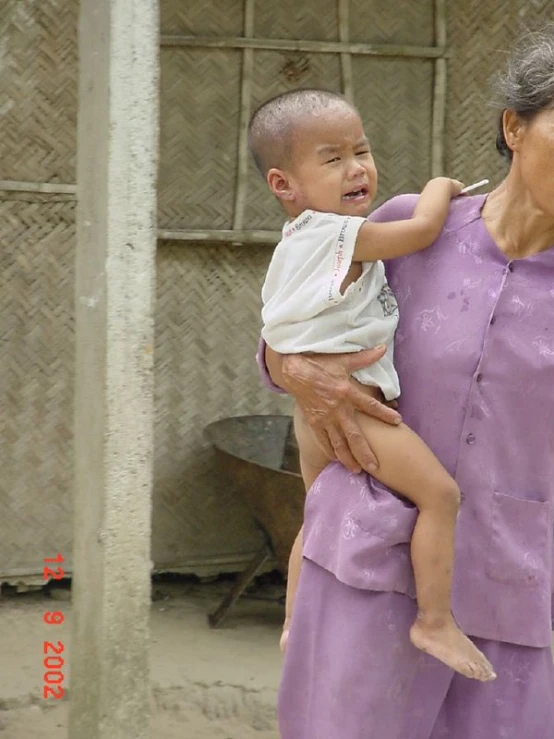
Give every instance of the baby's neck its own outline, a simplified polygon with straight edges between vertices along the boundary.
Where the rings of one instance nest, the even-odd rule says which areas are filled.
[[[297,218],[304,212],[307,210],[317,210],[308,206],[302,209],[296,208],[292,206],[283,205],[283,208],[286,214],[288,221],[293,221]]]

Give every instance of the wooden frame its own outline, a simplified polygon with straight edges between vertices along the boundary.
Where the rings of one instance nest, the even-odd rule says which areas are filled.
[[[450,54],[447,48],[447,15],[446,0],[434,0],[434,46],[367,44],[349,41],[350,0],[337,0],[338,41],[321,41],[254,38],[255,0],[244,0],[243,37],[214,37],[162,35],[159,42],[162,48],[230,49],[242,51],[242,69],[240,87],[240,127],[237,152],[237,171],[231,230],[159,229],[158,239],[186,242],[227,243],[234,245],[269,245],[277,243],[281,234],[274,230],[244,230],[244,219],[248,181],[249,157],[247,135],[247,126],[251,111],[252,89],[255,51],[299,51],[318,54],[338,54],[340,58],[341,90],[347,99],[353,100],[352,56],[356,55],[395,58],[430,59],[434,65],[431,144],[431,177],[444,174],[447,77],[447,60]],[[73,184],[40,183],[0,181],[0,193],[11,192],[43,194],[61,194],[76,197],[77,187]]]
[[[362,55],[385,57],[427,58],[432,59],[443,57],[449,55],[447,49],[434,46],[387,45],[340,41],[326,41],[283,39],[262,39],[243,37],[218,37],[180,36],[162,35],[160,41],[162,47],[204,48],[221,49],[245,49],[271,51],[297,51],[313,53],[320,53]]]

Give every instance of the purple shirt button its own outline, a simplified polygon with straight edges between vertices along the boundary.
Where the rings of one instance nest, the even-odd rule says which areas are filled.
[[[475,443],[476,439],[475,440],[475,436],[473,433],[469,433],[466,438],[466,443],[471,445]]]
[[[508,265],[508,269],[511,273],[512,272],[514,271],[514,267],[513,263],[509,263]]]
[[[482,373],[478,373],[475,378],[478,383],[482,381],[483,376]]]
[[[490,320],[490,325],[494,325],[494,324],[496,321],[496,317],[494,316],[492,316]]]

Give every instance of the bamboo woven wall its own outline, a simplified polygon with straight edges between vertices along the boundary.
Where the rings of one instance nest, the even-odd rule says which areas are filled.
[[[260,387],[253,359],[259,327],[259,290],[271,251],[265,246],[191,241],[191,230],[275,231],[282,217],[245,158],[239,133],[241,117],[264,97],[295,86],[319,85],[351,91],[366,121],[381,172],[381,197],[418,188],[432,172],[432,129],[443,142],[447,172],[469,182],[484,176],[499,179],[503,168],[494,151],[495,113],[487,107],[488,79],[520,25],[554,19],[548,0],[507,0],[499,4],[472,0],[448,4],[448,88],[445,138],[440,137],[436,77],[441,67],[431,58],[392,57],[268,49],[205,48],[168,44],[162,47],[162,148],[159,209],[160,228],[175,235],[159,242],[156,326],[156,438],[153,554],[157,567],[216,572],[244,560],[257,545],[257,536],[245,512],[224,480],[215,478],[212,455],[202,440],[202,427],[216,418],[231,414],[277,412],[289,406]],[[73,328],[74,195],[70,191],[56,192],[0,191],[0,497],[3,513],[0,522],[0,575],[6,577],[39,573],[45,552],[69,552],[71,544]],[[37,183],[75,183],[76,63],[77,0],[4,0],[0,16],[0,180]],[[405,0],[401,3],[383,3],[376,0],[282,0],[278,3],[231,0],[196,1],[162,0],[162,31],[165,36],[242,37],[246,28],[254,38],[437,46],[433,0]]]

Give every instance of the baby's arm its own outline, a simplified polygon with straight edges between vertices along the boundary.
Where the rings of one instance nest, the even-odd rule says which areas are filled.
[[[438,177],[427,183],[420,196],[412,217],[406,220],[387,222],[368,222],[363,224],[359,230],[352,260],[358,262],[384,260],[407,255],[427,248],[438,238],[447,217],[451,199],[460,193],[463,186],[460,182],[444,177]]]

